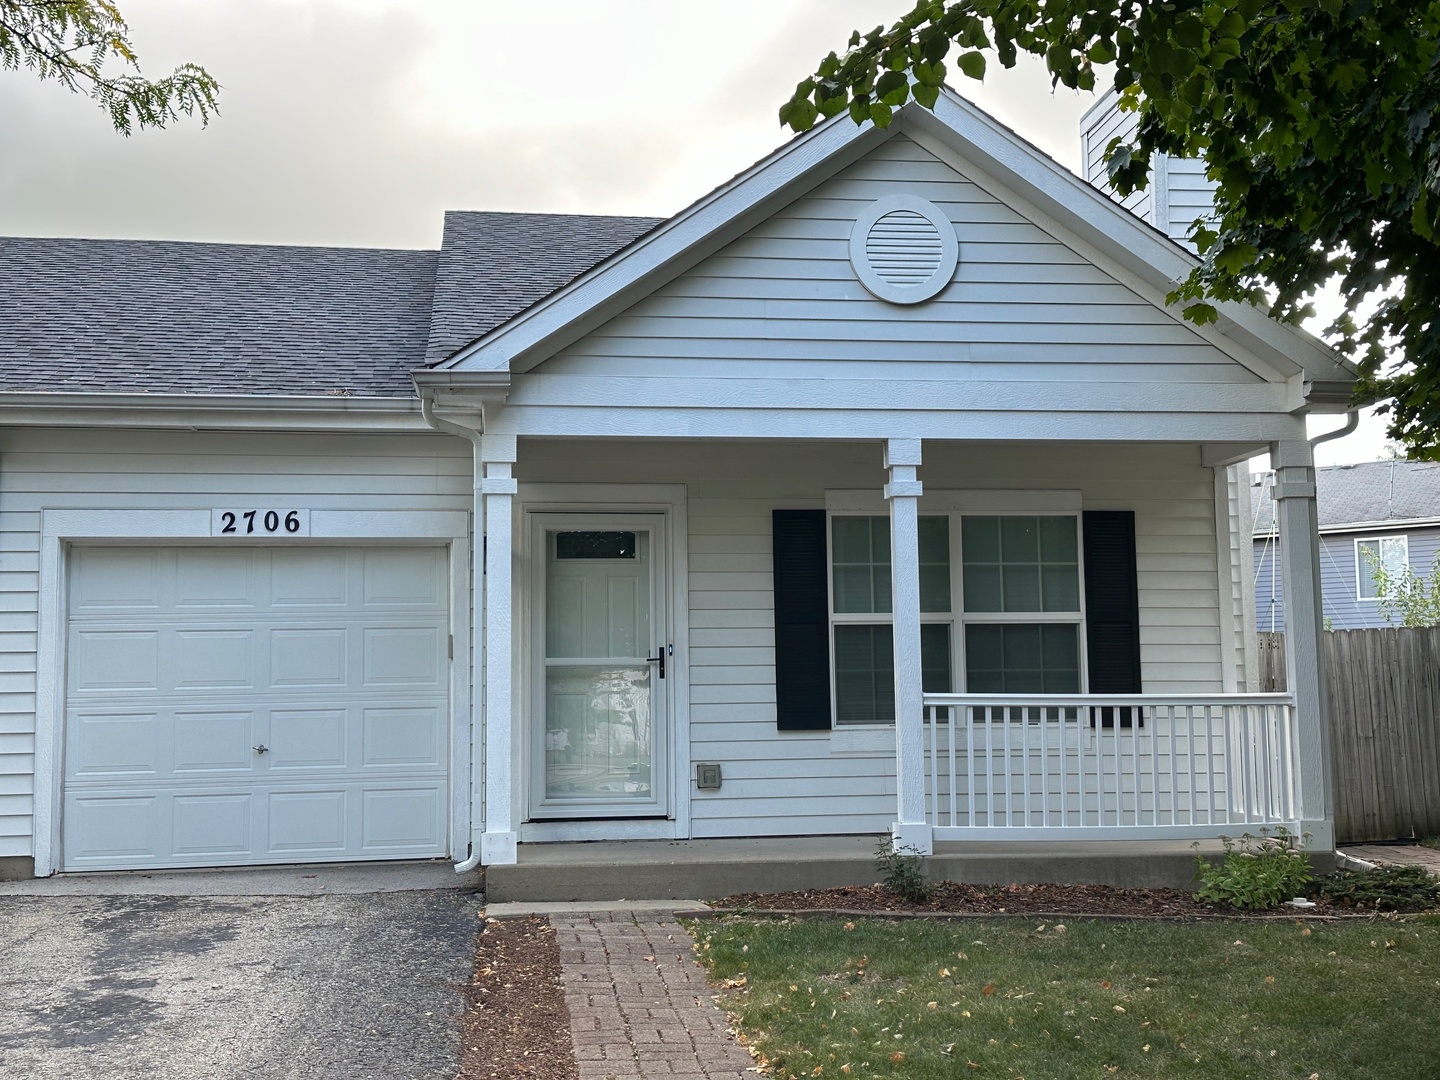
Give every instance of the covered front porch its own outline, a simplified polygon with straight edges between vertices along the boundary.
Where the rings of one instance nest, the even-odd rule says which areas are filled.
[[[1080,873],[1119,883],[1143,879],[1147,860],[1162,859],[1171,884],[1189,882],[1195,841],[1285,828],[1327,851],[1326,772],[1306,772],[1306,753],[1323,763],[1316,700],[1297,676],[1298,694],[1250,694],[1220,593],[1230,584],[1225,451],[1195,444],[967,444],[951,441],[482,439],[482,460],[476,486],[485,522],[478,636],[486,679],[480,844],[495,883],[514,873],[608,879],[619,896],[639,896],[639,880],[620,872],[693,850],[699,866],[748,849],[758,862],[807,867],[817,881],[872,882],[876,833],[938,859],[936,873],[978,881],[964,864],[980,857],[1005,881]],[[549,758],[571,765],[584,736],[546,713],[544,611],[560,534],[644,534],[647,513],[660,521],[667,562],[655,588],[669,630],[637,645],[632,666],[652,664],[640,684],[668,695],[651,715],[667,726],[646,778],[665,770],[669,787],[649,814],[566,813]],[[1101,541],[1079,536],[1087,506],[1113,507],[1126,501],[1137,508],[1130,603],[1142,611],[1135,640],[1107,646],[1102,607],[1075,582],[1077,611],[965,613],[963,540],[971,522],[1069,520],[1082,548]],[[885,612],[848,612],[826,595],[817,633],[825,664],[825,703],[814,726],[786,728],[782,713],[816,688],[785,686],[780,640],[789,615],[777,579],[773,515],[799,507],[820,522],[820,546],[833,545],[836,523],[866,522],[887,552],[868,566],[888,584]],[[1074,626],[1078,647],[1075,690],[1061,693],[979,692],[965,635],[1000,624],[1027,626]],[[855,723],[836,681],[837,627],[874,625],[883,616],[889,654],[871,722]],[[922,597],[922,575],[933,586],[935,553],[922,550],[921,521],[949,516],[954,600],[942,611]],[[1144,692],[1120,693],[1090,657],[1107,647],[1142,661]],[[1299,591],[1314,563],[1310,544],[1293,544],[1287,564]],[[935,687],[934,628],[948,644],[948,683]],[[1309,496],[1303,482],[1284,495],[1303,530]],[[817,573],[822,593],[834,594],[836,566],[822,557]],[[704,786],[697,765],[719,764],[724,785]],[[1281,461],[1309,454],[1304,443],[1276,447]],[[625,786],[638,780],[634,764],[611,773]],[[1132,844],[1132,857],[1103,845]],[[1083,550],[1070,571],[1083,577]]]

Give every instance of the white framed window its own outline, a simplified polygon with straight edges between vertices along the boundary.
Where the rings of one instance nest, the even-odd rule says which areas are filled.
[[[1038,693],[1079,693],[1085,680],[1079,513],[952,512],[919,516],[922,685],[925,692]],[[884,515],[832,511],[829,518],[830,598],[834,718],[836,726],[894,723],[893,621],[891,599],[890,519]]]
[[[1355,540],[1355,553],[1357,596],[1360,600],[1376,600],[1379,593],[1373,562],[1377,561],[1391,575],[1401,574],[1408,566],[1408,538],[1403,535],[1359,539]]]

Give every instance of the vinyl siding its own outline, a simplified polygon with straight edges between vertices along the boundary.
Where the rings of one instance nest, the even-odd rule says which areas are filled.
[[[828,409],[913,410],[1060,410],[1074,413],[1279,410],[1262,381],[1173,318],[902,135],[897,137],[514,382],[506,414],[516,431],[605,431],[601,410],[771,409],[813,414]],[[902,192],[932,199],[954,222],[961,248],[953,283],[934,299],[910,307],[885,303],[865,291],[849,262],[849,236],[855,220],[875,199]],[[596,415],[592,427],[548,428],[546,412]],[[1023,395],[1008,391],[1016,383],[1027,384]]]
[[[692,791],[692,834],[697,837],[876,832],[887,828],[895,812],[894,753],[833,752],[830,733],[778,732],[775,726],[771,510],[823,506],[826,488],[879,490],[884,481],[878,444],[662,443],[522,440],[517,471],[522,481],[683,483],[688,490],[691,760],[721,762],[725,781],[719,792]],[[986,445],[927,442],[921,476],[927,489],[992,488],[1078,489],[1087,508],[1136,510],[1143,677],[1146,692],[1219,692],[1222,678],[1214,477],[1194,448],[1167,446]]]
[[[1113,105],[1108,109],[1090,115],[1090,125],[1081,131],[1083,175],[1087,182],[1114,197],[1108,185],[1105,152],[1111,140],[1117,137],[1127,140],[1132,138],[1138,126],[1139,114],[1122,112]],[[1153,222],[1153,209],[1151,193],[1148,187],[1117,201],[1144,220]]]
[[[1322,610],[1329,629],[1342,630],[1390,626],[1375,600],[1358,600],[1355,547],[1356,539],[1400,535],[1408,536],[1408,562],[1413,571],[1422,576],[1430,573],[1440,552],[1440,528],[1408,529],[1398,525],[1392,530],[1371,530],[1364,533],[1325,533],[1320,538],[1320,559]],[[1256,625],[1261,632],[1283,632],[1285,616],[1281,567],[1278,542],[1273,537],[1254,540]]]
[[[470,448],[460,440],[435,436],[330,437],[293,435],[12,430],[0,434],[0,856],[32,856],[39,547],[42,508],[207,509],[243,498],[325,510],[470,510]]]
[[[1187,236],[1195,219],[1211,216],[1215,185],[1206,178],[1204,160],[1176,158],[1168,155],[1155,155],[1150,186],[1119,201],[1128,209],[1178,242],[1194,250]],[[1117,136],[1130,139],[1138,126],[1138,114],[1121,112],[1112,102],[1111,107],[1091,114],[1090,125],[1082,130],[1082,173],[1087,182],[1114,197],[1108,186],[1104,154],[1110,140]],[[1162,197],[1155,198],[1154,188],[1163,188]]]

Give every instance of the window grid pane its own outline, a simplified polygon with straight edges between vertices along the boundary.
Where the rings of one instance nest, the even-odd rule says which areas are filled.
[[[1408,567],[1408,540],[1404,537],[1382,537],[1371,540],[1357,541],[1358,563],[1358,598],[1363,599],[1373,599],[1380,595],[1372,564],[1377,558],[1381,566],[1391,575],[1401,575]]]
[[[1078,551],[1075,516],[966,516],[962,520],[964,610],[968,612],[1066,612],[1079,610]]]
[[[892,628],[888,625],[845,624],[834,627],[836,720],[840,724],[874,724],[894,722],[894,681]]]
[[[973,693],[1079,693],[1078,625],[1070,624],[969,624],[965,631],[967,691]]]
[[[832,519],[832,562],[834,609],[836,613],[882,614],[891,612],[891,574],[888,517],[837,516]]]

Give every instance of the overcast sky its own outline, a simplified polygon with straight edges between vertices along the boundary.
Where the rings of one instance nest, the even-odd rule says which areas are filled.
[[[147,76],[158,77],[183,60],[200,63],[222,82],[221,114],[203,131],[194,120],[124,139],[93,104],[22,72],[0,72],[0,234],[437,248],[444,209],[470,209],[671,215],[781,144],[775,110],[829,49],[842,49],[851,30],[888,22],[911,5],[910,0],[736,0],[704,5],[673,0],[423,0],[120,0]],[[984,85],[956,76],[957,88],[1069,168],[1078,167],[1078,122],[1092,96],[1056,90],[1037,61],[1006,72],[995,62]],[[1378,430],[1363,431],[1328,450],[1323,460],[1370,460],[1380,451]]]

